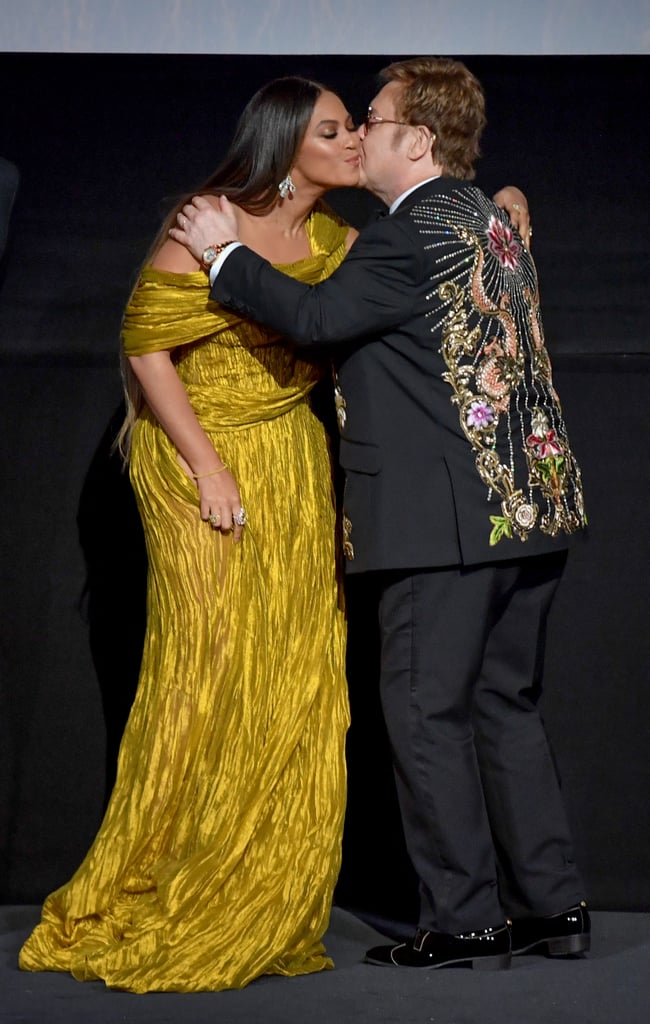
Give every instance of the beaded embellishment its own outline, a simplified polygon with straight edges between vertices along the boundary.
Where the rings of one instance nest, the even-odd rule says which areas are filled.
[[[352,523],[348,516],[343,512],[342,521],[343,543],[343,550],[345,558],[349,561],[353,561],[355,556],[354,549],[351,537],[352,533]]]
[[[344,431],[347,421],[347,408],[346,401],[341,390],[338,380],[338,376],[334,372],[334,395],[335,409],[339,431]]]
[[[488,500],[494,493],[500,498],[501,515],[490,515],[492,547],[504,537],[525,540],[536,527],[550,536],[573,532],[586,524],[580,470],[571,452],[543,336],[536,273],[532,259],[505,216],[476,188],[466,188],[426,199],[412,209],[413,220],[422,234],[432,236],[425,248],[434,251],[436,266],[429,298],[436,301],[429,315],[436,318],[430,330],[442,336],[440,353],[447,368],[442,377],[451,386],[451,400],[458,408],[460,424],[473,450],[478,473],[488,489]],[[515,446],[523,457],[516,458]]]

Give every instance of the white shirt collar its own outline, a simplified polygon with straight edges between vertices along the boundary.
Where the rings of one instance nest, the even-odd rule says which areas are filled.
[[[395,212],[404,199],[414,191],[423,185],[439,178],[442,175],[436,175],[419,182],[401,194],[391,205],[389,209],[389,215]]]

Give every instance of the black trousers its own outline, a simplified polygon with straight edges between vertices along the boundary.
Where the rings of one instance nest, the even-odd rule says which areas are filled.
[[[566,551],[472,568],[439,569],[384,575],[380,599],[380,627],[382,648],[381,697],[393,753],[396,781],[407,848],[420,882],[420,927],[451,934],[496,925],[506,917],[556,913],[584,899],[555,765],[537,704],[540,697],[547,616],[566,561]]]

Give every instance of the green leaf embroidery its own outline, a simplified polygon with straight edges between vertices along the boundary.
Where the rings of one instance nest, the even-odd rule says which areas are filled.
[[[494,546],[505,536],[511,539],[512,535],[511,523],[507,518],[500,516],[490,516],[489,518],[493,525],[489,540],[489,545]]]
[[[537,461],[537,466],[541,476],[545,483],[548,483],[553,477],[557,478],[560,474],[565,461],[564,456],[555,455],[557,456],[548,456],[544,459]]]

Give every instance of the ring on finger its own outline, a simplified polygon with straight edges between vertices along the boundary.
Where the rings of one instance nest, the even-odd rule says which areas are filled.
[[[243,507],[241,507],[237,512],[233,512],[233,523],[239,526],[244,526],[247,521],[247,515]]]
[[[208,517],[208,522],[212,528],[216,528],[220,525],[221,521],[221,516],[217,514],[211,513]]]

